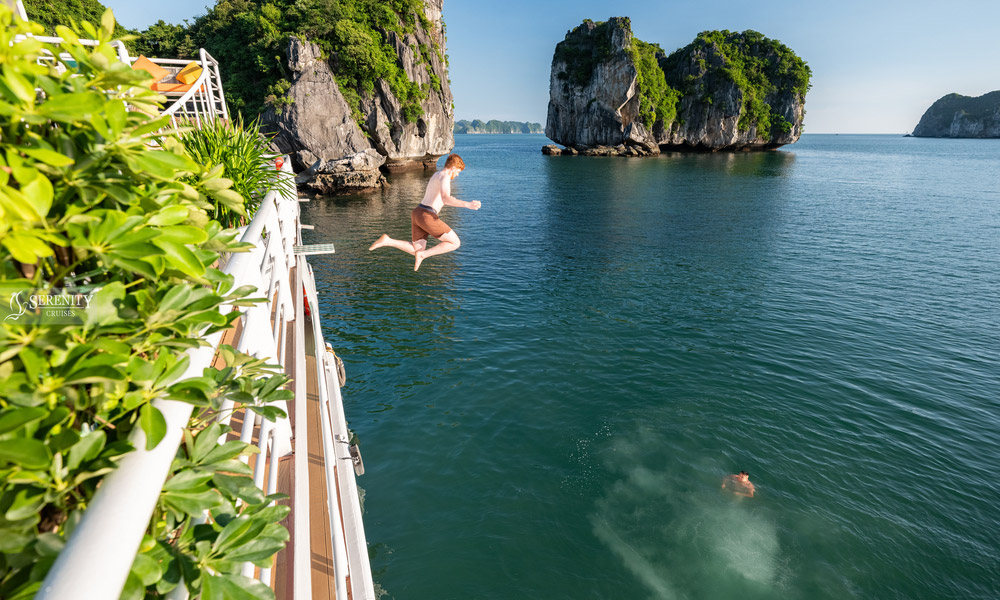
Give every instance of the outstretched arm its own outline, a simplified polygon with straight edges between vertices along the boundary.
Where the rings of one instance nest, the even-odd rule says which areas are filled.
[[[468,208],[474,210],[478,210],[482,204],[478,201],[472,201],[470,202],[462,201],[450,195],[450,180],[444,179],[441,185],[441,196],[443,204],[447,206],[460,207]]]

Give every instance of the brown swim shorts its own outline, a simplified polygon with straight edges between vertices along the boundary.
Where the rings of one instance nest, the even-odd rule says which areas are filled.
[[[438,216],[434,211],[428,208],[422,208],[423,205],[418,205],[411,213],[411,241],[426,240],[429,235],[439,239],[452,229],[442,220]]]

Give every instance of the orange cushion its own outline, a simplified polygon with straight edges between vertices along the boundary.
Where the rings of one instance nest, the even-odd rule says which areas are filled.
[[[153,83],[150,87],[153,91],[166,92],[186,92],[192,88],[192,84],[185,84],[174,82],[171,77],[170,81],[162,83]]]
[[[183,68],[176,76],[177,81],[184,84],[193,84],[201,75],[203,70],[197,63],[192,61]]]
[[[136,70],[145,70],[153,77],[154,82],[162,79],[170,73],[166,68],[161,67],[145,57],[141,55],[132,65],[132,68]]]

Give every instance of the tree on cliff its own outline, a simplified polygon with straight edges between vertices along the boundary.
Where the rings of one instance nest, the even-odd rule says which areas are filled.
[[[329,58],[341,92],[354,109],[358,110],[361,95],[372,91],[377,80],[384,79],[402,104],[407,121],[414,121],[421,113],[420,103],[428,91],[411,81],[398,63],[396,50],[389,41],[389,32],[403,34],[412,32],[417,22],[427,26],[422,0],[219,0],[206,14],[182,26],[160,22],[139,33],[135,43],[137,51],[164,56],[189,56],[193,49],[203,47],[226,66],[222,73],[228,98],[234,109],[257,114],[269,105],[280,108],[285,102],[285,93],[290,85],[286,51],[288,40],[293,35],[316,42]],[[442,53],[439,47],[415,48],[424,65],[432,52]]]

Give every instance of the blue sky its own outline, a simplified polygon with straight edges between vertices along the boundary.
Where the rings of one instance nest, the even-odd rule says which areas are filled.
[[[796,2],[714,0],[707,2],[664,0],[621,2],[590,0],[509,0],[499,3],[476,0],[444,0],[444,15],[448,30],[448,52],[457,119],[488,119],[545,121],[551,59],[555,44],[584,19],[605,20],[611,16],[630,16],[637,38],[660,44],[668,53],[690,42],[701,31],[712,29],[756,30],[787,45],[808,63],[813,70],[812,88],[806,99],[805,130],[814,133],[903,133],[911,131],[929,104],[950,92],[973,96],[1000,89],[1000,37],[995,34],[1000,12],[999,0],[906,1],[888,0],[803,0]],[[212,0],[175,0],[168,2],[105,0],[126,27],[144,27],[161,18],[174,23],[203,13]]]

